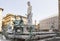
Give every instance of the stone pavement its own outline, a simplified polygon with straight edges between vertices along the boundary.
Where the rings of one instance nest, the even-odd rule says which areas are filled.
[[[6,40],[4,36],[1,34],[0,35],[0,41],[9,41],[11,40]]]

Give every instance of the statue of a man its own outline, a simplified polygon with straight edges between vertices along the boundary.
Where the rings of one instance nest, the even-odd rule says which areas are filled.
[[[32,7],[29,1],[27,3],[28,7],[27,12],[28,16],[27,14],[28,24],[28,25],[32,24]]]
[[[53,22],[49,31],[52,32],[54,31],[55,27],[54,28],[54,24]]]

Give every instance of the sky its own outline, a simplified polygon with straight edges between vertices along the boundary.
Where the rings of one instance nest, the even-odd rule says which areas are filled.
[[[9,13],[19,15],[26,16],[27,12],[27,2],[30,1],[30,2],[32,6],[32,11],[33,15],[32,20],[33,18],[33,24],[36,19],[37,23],[40,21],[50,17],[58,15],[58,0],[4,0],[0,0],[0,8],[3,8],[4,9],[3,13],[3,17],[7,14]]]

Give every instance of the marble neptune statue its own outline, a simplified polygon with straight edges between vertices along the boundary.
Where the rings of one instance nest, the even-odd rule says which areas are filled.
[[[28,6],[27,13],[28,25],[32,25],[32,7],[29,1],[27,3]]]

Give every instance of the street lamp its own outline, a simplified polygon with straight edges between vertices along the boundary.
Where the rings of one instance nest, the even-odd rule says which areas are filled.
[[[0,33],[2,30],[1,26],[2,28],[2,16],[3,8],[0,8]]]

